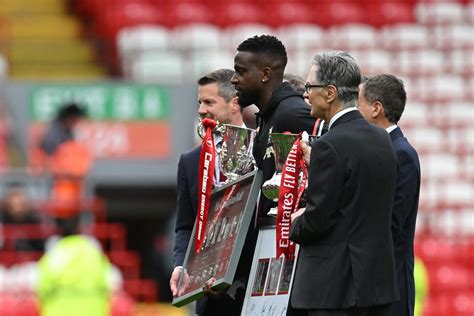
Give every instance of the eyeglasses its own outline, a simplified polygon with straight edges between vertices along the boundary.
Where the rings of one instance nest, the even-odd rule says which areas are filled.
[[[313,88],[320,88],[328,86],[326,85],[314,85],[307,83],[305,83],[304,88],[306,93],[309,93],[310,89]]]

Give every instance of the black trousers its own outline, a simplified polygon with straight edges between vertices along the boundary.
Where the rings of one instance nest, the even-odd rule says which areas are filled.
[[[382,305],[367,307],[353,307],[345,309],[309,309],[309,310],[289,308],[286,316],[391,316],[391,310],[392,304],[386,304]]]

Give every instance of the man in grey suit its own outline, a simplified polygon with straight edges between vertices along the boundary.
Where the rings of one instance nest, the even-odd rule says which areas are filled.
[[[361,77],[359,67],[351,56],[343,52],[331,52],[315,56],[306,83],[305,100],[311,105],[311,115],[323,118],[329,125],[329,131],[313,144],[308,164],[309,169],[306,207],[293,214],[290,238],[301,246],[290,300],[289,314],[318,316],[325,315],[345,315],[383,316],[391,314],[391,303],[399,299],[391,231],[391,216],[397,170],[396,157],[388,134],[382,129],[368,123],[356,108]]]
[[[385,129],[389,134],[398,159],[399,167],[392,213],[392,231],[396,265],[401,300],[392,305],[392,316],[413,316],[415,300],[414,267],[414,239],[420,188],[420,168],[419,159],[416,151],[410,144],[397,125],[405,107],[406,99],[406,93],[402,81],[391,74],[382,74],[368,78],[360,87],[359,98],[359,110],[367,121]]]

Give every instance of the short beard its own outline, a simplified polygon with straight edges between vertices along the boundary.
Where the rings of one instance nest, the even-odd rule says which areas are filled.
[[[244,108],[254,104],[256,99],[255,95],[243,95],[245,96],[240,95],[238,98],[238,102],[240,106],[240,107]]]

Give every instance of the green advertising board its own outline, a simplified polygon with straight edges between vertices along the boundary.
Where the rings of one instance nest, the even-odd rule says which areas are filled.
[[[65,102],[72,101],[76,102],[86,108],[89,118],[95,120],[118,121],[157,120],[167,120],[169,116],[169,94],[167,88],[149,85],[102,84],[96,85],[67,85],[55,84],[53,85],[39,85],[33,87],[30,94],[29,107],[29,116],[31,120],[40,122],[49,121],[54,117],[58,110]]]

